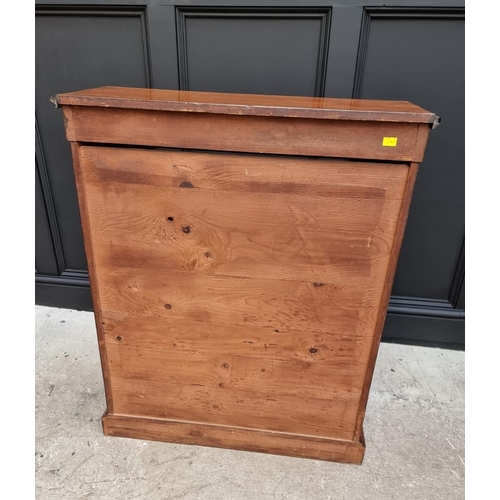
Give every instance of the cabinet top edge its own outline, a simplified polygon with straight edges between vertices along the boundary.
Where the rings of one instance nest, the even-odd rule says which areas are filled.
[[[297,118],[344,120],[404,122],[411,123],[425,123],[436,126],[440,119],[434,114],[406,101],[325,98],[311,97],[203,92],[108,86],[55,95],[51,100],[56,107],[63,105],[145,110],[206,113]]]

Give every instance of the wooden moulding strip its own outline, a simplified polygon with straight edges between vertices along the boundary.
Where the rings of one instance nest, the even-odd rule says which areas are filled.
[[[49,100],[57,107],[63,105],[151,110],[245,115],[243,116],[282,116],[299,118],[359,121],[389,121],[434,124],[439,123],[439,118],[434,114],[406,101],[392,101],[357,99],[348,99],[269,95],[240,94],[136,88],[124,87],[102,87],[56,95]]]
[[[364,444],[361,440],[351,441],[255,429],[202,423],[106,414],[102,418],[104,434],[111,436],[124,437],[175,443],[188,444],[243,450],[346,463],[361,464],[365,450]]]

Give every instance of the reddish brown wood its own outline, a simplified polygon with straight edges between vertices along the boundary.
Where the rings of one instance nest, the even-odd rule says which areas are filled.
[[[433,124],[437,118],[434,114],[406,101],[385,101],[286,96],[219,93],[116,87],[103,87],[58,95],[52,100],[57,105],[63,105],[118,108],[124,109],[192,112],[222,114],[233,114],[243,116],[266,116],[339,120],[384,121]]]
[[[412,162],[421,162],[423,159],[430,131],[429,127],[425,125],[420,125],[418,129],[415,147],[415,154]]]
[[[284,194],[291,194],[326,197],[330,199],[353,199],[380,200],[388,196],[391,200],[400,198],[404,181],[392,171],[406,171],[407,167],[388,163],[375,163],[313,158],[296,158],[292,156],[240,155],[190,151],[187,156],[183,151],[171,150],[165,156],[164,151],[138,148],[122,148],[98,146],[81,147],[80,153],[89,165],[86,182],[99,184],[117,182],[173,188],[185,186],[213,191],[222,190],[236,192],[272,193],[277,191]],[[154,171],[144,168],[144,164],[150,164]],[[190,157],[190,165],[185,165],[186,157]],[[362,178],[358,175],[359,169],[364,169]],[[278,169],[281,175],[276,175]]]
[[[239,152],[335,157],[342,158],[387,160],[409,162],[423,154],[421,143],[417,141],[418,123],[379,121],[321,120],[303,118],[226,115],[222,114],[140,110],[117,108],[73,106],[67,121],[71,126],[68,130],[68,139],[86,143],[122,144]],[[398,139],[396,148],[383,146],[383,137],[394,137]],[[68,106],[63,106],[63,113],[67,113]]]
[[[111,435],[234,448],[360,464],[365,448],[362,426],[372,376],[417,171],[434,115],[407,103],[229,95],[107,88],[56,96],[63,107],[67,136],[71,141],[108,407],[103,422],[105,433]],[[398,137],[397,147],[383,146],[383,137]],[[143,146],[162,147],[154,151]]]
[[[385,321],[390,298],[391,291],[395,276],[397,265],[407,221],[412,197],[419,165],[418,163],[412,163],[409,170],[402,204],[397,227],[389,265],[387,269],[387,275],[385,279],[385,285],[378,316],[371,348],[370,356],[367,364],[364,378],[363,391],[360,400],[356,429],[354,437],[357,441],[363,434],[363,422],[377,356],[381,337]]]
[[[91,286],[93,307],[99,347],[100,356],[105,392],[107,411],[113,413],[113,400],[111,392],[111,380],[109,370],[109,365],[105,341],[102,329],[103,324],[100,297],[100,288],[97,282],[97,275],[93,255],[94,247],[92,240],[88,214],[88,205],[86,197],[86,186],[81,167],[79,155],[79,146],[76,142],[71,142],[71,148],[75,177],[77,188],[78,200],[83,232],[85,250],[88,264],[90,284]],[[71,121],[65,125],[71,128]]]
[[[106,415],[102,418],[105,435],[187,444],[196,444],[222,448],[231,448],[241,450],[276,454],[338,462],[360,464],[363,459],[365,448],[364,441],[355,442],[275,432],[259,429],[225,426],[185,421],[166,420],[114,415]]]

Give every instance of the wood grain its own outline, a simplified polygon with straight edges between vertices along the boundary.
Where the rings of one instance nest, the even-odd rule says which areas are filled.
[[[196,189],[217,190],[237,192],[275,193],[320,196],[329,198],[380,199],[401,199],[404,187],[406,166],[387,163],[374,163],[316,158],[298,158],[291,156],[263,155],[252,155],[174,150],[163,150],[98,146],[81,146],[80,153],[85,167],[86,183],[105,183],[142,184],[150,186],[178,187],[182,185]]]
[[[111,390],[111,382],[108,359],[102,326],[100,288],[97,279],[96,265],[93,255],[95,247],[92,241],[90,222],[88,214],[89,205],[86,194],[86,187],[85,178],[80,161],[79,146],[77,143],[71,142],[71,151],[77,188],[78,201],[82,224],[82,228],[84,239],[85,250],[88,263],[91,292],[92,292],[92,301],[95,318],[101,365],[107,406],[107,410],[112,414],[114,405]],[[71,128],[71,119],[69,125]]]
[[[304,332],[296,330],[285,332],[250,326],[225,325],[217,324],[213,330],[208,330],[202,322],[152,317],[135,316],[104,310],[102,316],[105,337],[109,350],[118,354],[128,349],[137,350],[142,349],[156,356],[166,356],[170,354],[189,356],[193,358],[204,357],[212,358],[220,356],[222,352],[230,356],[258,357],[263,362],[281,363],[291,361],[314,371],[316,366],[324,365],[331,372],[344,377],[349,376],[353,379],[343,385],[342,380],[332,380],[331,385],[347,388],[357,384],[355,379],[365,365],[363,358],[368,346],[371,346],[370,337],[362,337],[349,334],[337,334],[318,332]],[[155,366],[145,366],[137,365],[134,370],[146,369],[144,373],[155,370]],[[119,356],[114,360],[115,368],[119,360]],[[127,371],[128,377],[133,371]],[[319,388],[313,383],[315,390]],[[361,388],[362,383],[356,387]]]
[[[419,161],[423,156],[434,115],[407,103],[240,96],[105,88],[58,96],[66,121],[67,136],[71,140],[108,407],[103,423],[105,434],[225,447],[360,464],[365,448],[362,427],[369,390]],[[397,148],[382,147],[383,136],[398,137]]]
[[[400,253],[405,230],[419,166],[419,163],[412,163],[409,172],[404,195],[403,204],[399,216],[397,230],[385,279],[385,286],[382,298],[380,302],[380,309],[372,342],[371,350],[364,377],[364,384],[359,406],[356,427],[355,438],[359,439],[363,432],[363,423],[377,356],[390,298],[390,295],[396,272],[398,259]]]
[[[361,166],[368,171],[363,184],[356,180],[355,171],[362,165],[346,162],[280,159],[276,168],[269,168],[269,159],[255,156],[220,155],[159,151],[140,152],[115,148],[83,148],[81,154],[86,171],[87,189],[93,199],[91,216],[95,240],[100,242],[96,257],[104,266],[147,267],[162,270],[197,272],[214,275],[302,280],[338,284],[342,277],[359,281],[385,268],[395,227],[394,213],[398,213],[408,167],[391,165]],[[130,203],[130,199],[142,199],[141,205]],[[303,181],[308,176],[316,181]],[[222,173],[212,175],[212,169]],[[329,195],[335,185],[335,195]],[[156,172],[150,182],[151,171]],[[355,276],[352,271],[354,265],[357,271]],[[378,176],[387,178],[381,182]]]
[[[345,394],[351,400],[343,400],[340,394],[335,399],[325,399],[303,398],[298,395],[289,395],[270,390],[266,394],[257,389],[248,390],[231,387],[227,389],[210,387],[202,384],[191,384],[185,381],[171,390],[172,385],[156,380],[131,379],[115,376],[112,380],[113,394],[116,396],[114,414],[120,414],[179,420],[190,420],[232,426],[244,426],[252,428],[280,431],[284,430],[294,434],[315,435],[343,439],[352,439],[356,420],[357,400],[355,394]],[[240,368],[252,366],[250,362]]]
[[[187,444],[195,444],[216,447],[267,453],[273,453],[297,457],[304,457],[337,462],[360,464],[363,459],[365,448],[364,442],[358,441],[339,440],[274,432],[230,426],[212,425],[194,422],[156,419],[114,415],[106,415],[102,418],[105,435],[127,437]]]
[[[284,280],[249,279],[229,276],[213,276],[196,273],[177,272],[161,273],[155,270],[121,268],[115,271],[104,267],[98,275],[101,291],[101,307],[106,310],[121,311],[128,314],[182,319],[228,325],[248,325],[283,331],[294,329],[341,333],[350,332],[359,335],[370,335],[377,320],[380,298],[369,294],[366,299],[364,292],[353,288],[346,292],[335,285],[316,286],[312,283]],[[348,301],[349,294],[355,298]]]
[[[401,201],[378,201],[335,200],[287,195],[240,194],[228,192],[211,193],[206,191],[146,187],[127,184],[104,192],[101,186],[88,185],[89,196],[93,196],[94,208],[89,216],[93,219],[94,236],[101,244],[98,257],[104,264],[108,243],[116,247],[112,254],[117,266],[143,267],[204,273],[213,275],[305,280],[335,283],[341,276],[359,277],[369,276],[387,263],[395,228],[394,214],[398,212]],[[139,204],[128,202],[145,196],[145,201]],[[353,266],[357,271],[353,276]]]
[[[148,146],[256,153],[334,157],[341,158],[388,160],[410,162],[423,152],[417,148],[422,144],[416,142],[419,123],[333,120],[314,120],[300,118],[227,115],[113,108],[76,106],[72,108],[72,126],[69,130],[78,142]],[[385,136],[398,138],[397,147],[383,147],[383,140]],[[65,113],[69,106],[62,106]]]
[[[240,94],[168,90],[116,87],[103,87],[56,95],[53,101],[58,105],[125,108],[152,110],[226,114],[233,114],[245,116],[271,116],[319,119],[389,121],[432,124],[437,119],[435,115],[407,101],[387,101],[359,99],[344,99],[268,95]]]
[[[188,414],[198,421],[214,422],[226,425],[242,425],[291,432],[351,439],[353,435],[358,403],[362,388],[360,382],[370,350],[371,338],[318,333],[305,334],[299,331],[283,332],[247,326],[240,327],[214,324],[209,330],[205,323],[173,319],[168,320],[153,317],[121,316],[104,311],[103,316],[104,328],[115,401],[115,413],[179,419]],[[276,411],[284,416],[279,422],[275,418]]]

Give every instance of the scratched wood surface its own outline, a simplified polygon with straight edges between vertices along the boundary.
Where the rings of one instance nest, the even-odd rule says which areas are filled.
[[[380,122],[375,120],[321,119],[296,118],[273,116],[242,116],[231,114],[181,112],[108,107],[64,106],[63,111],[67,125],[65,134],[71,142],[156,146],[221,151],[335,157],[344,158],[401,161],[421,161],[427,143],[418,140],[420,130],[429,130],[429,124],[395,121]],[[383,137],[397,137],[397,145],[393,147],[384,147]]]
[[[353,441],[361,398],[409,169],[406,165],[243,154],[81,146],[78,152],[83,183],[96,282],[99,292],[103,335],[107,354],[113,414],[144,417]]]
[[[67,105],[116,108],[224,114],[233,114],[241,116],[270,116],[344,120],[363,120],[433,124],[438,118],[435,114],[407,101],[327,98],[299,96],[262,95],[204,92],[118,87],[109,86],[57,95],[51,99],[56,105]]]

